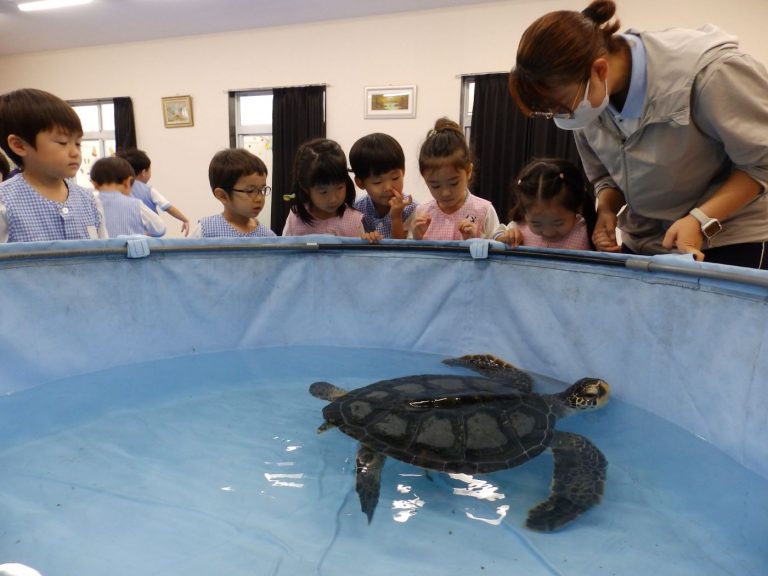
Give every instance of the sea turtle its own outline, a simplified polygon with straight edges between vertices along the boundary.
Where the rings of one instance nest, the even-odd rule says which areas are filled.
[[[469,355],[445,360],[447,364],[471,368],[480,375],[457,375],[437,374],[415,375],[380,381],[348,392],[326,382],[314,382],[309,390],[313,396],[331,402],[322,409],[325,422],[317,432],[336,427],[360,442],[356,458],[356,488],[362,508],[370,524],[379,497],[381,469],[386,456],[430,470],[450,473],[481,474],[514,467],[527,462],[549,447],[555,460],[550,496],[529,511],[526,527],[540,531],[554,531],[599,502],[603,493],[607,464],[606,457],[586,438],[574,433],[554,430],[556,421],[575,411],[599,408],[607,402],[610,386],[601,379],[583,378],[559,394],[535,394],[531,388],[531,376],[506,362],[491,355]]]

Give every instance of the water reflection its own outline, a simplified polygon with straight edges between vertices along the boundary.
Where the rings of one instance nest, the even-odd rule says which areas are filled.
[[[415,516],[419,509],[424,506],[424,501],[416,495],[414,493],[414,497],[410,499],[398,500],[394,500],[392,504],[392,508],[395,512],[393,515],[393,519],[398,522],[404,523],[414,516]],[[412,487],[404,484],[397,484],[397,491],[402,494],[410,494],[412,491]]]
[[[505,498],[505,494],[498,492],[498,487],[485,480],[474,478],[473,476],[465,474],[448,474],[453,479],[467,484],[467,488],[454,487],[454,494],[461,496],[467,496],[482,500],[493,501]]]
[[[280,472],[272,473],[266,472],[263,474],[272,487],[283,488],[304,488],[304,482],[298,482],[298,480],[303,480],[304,474],[299,472],[293,473]],[[274,436],[272,440],[281,440],[287,445],[283,448],[285,452],[295,452],[304,447],[300,444],[293,444],[291,439],[282,439],[278,436]],[[294,467],[295,461],[280,461],[276,462],[266,461],[263,463],[268,466],[273,465],[282,468]]]
[[[293,480],[303,480],[304,474],[302,473],[277,473],[273,474],[269,473],[263,473],[268,482],[274,487],[302,488],[304,486],[303,482],[297,482]]]

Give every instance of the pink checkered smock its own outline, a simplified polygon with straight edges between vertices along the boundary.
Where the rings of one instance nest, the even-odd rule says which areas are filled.
[[[526,224],[522,223],[517,225],[523,236],[523,246],[576,250],[591,250],[592,248],[589,241],[587,228],[583,217],[577,214],[577,221],[570,233],[565,237],[558,241],[549,241],[538,235],[534,234]]]
[[[422,240],[464,240],[458,229],[459,224],[466,218],[473,220],[476,232],[472,237],[485,238],[491,238],[499,223],[495,210],[492,204],[488,201],[468,193],[465,201],[460,209],[451,214],[445,214],[434,199],[417,207],[415,214],[415,218],[428,213],[431,217],[431,222]]]
[[[347,207],[341,217],[335,217],[323,220],[317,219],[313,220],[311,224],[304,223],[293,211],[289,212],[282,234],[282,236],[298,236],[314,234],[328,234],[345,237],[355,237],[359,238],[364,233],[363,222],[363,214],[355,209]]]

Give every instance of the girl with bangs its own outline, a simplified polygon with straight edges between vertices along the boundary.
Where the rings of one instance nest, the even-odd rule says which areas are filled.
[[[301,145],[297,152],[294,165],[294,178],[292,190],[293,202],[282,235],[287,236],[298,236],[312,234],[327,234],[350,237],[362,237],[364,233],[363,214],[354,208],[355,194],[354,184],[348,172],[346,156],[337,142],[327,139],[315,139]]]
[[[446,118],[439,118],[420,149],[419,166],[421,174],[434,200],[418,206],[415,212],[410,234],[415,240],[466,240],[472,238],[491,238],[500,224],[496,211],[489,201],[471,194],[468,187],[473,167],[470,151],[461,128],[454,122]]]

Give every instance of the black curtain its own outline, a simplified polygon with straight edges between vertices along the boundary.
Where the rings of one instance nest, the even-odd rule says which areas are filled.
[[[511,205],[510,189],[515,177],[531,159],[544,156],[566,158],[582,167],[572,133],[557,128],[552,121],[539,118],[529,118],[521,113],[509,94],[508,85],[508,73],[476,76],[470,139],[475,161],[475,167],[472,182],[472,193],[492,202],[502,222],[508,222]]]
[[[118,97],[113,99],[114,104],[116,151],[137,147],[137,142],[132,101],[130,97]]]
[[[272,182],[273,194],[271,212],[271,228],[276,234],[281,235],[290,206],[282,197],[291,193],[293,164],[296,151],[301,144],[314,138],[326,137],[325,112],[325,86],[308,86],[306,87],[278,88],[273,90],[273,167]]]

